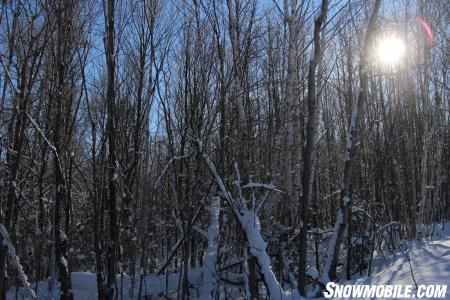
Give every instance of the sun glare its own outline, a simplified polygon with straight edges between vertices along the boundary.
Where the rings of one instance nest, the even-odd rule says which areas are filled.
[[[401,60],[404,55],[405,51],[405,46],[404,41],[396,37],[387,37],[380,40],[378,46],[377,50],[377,54],[379,61],[385,64],[389,65],[393,65],[397,64]]]

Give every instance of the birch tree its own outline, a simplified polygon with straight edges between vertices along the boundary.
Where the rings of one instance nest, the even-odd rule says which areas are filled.
[[[360,86],[357,101],[353,103],[351,120],[344,157],[344,168],[341,186],[341,192],[340,207],[336,221],[333,236],[329,243],[329,250],[324,271],[321,278],[321,282],[325,284],[329,281],[337,279],[336,269],[338,261],[340,249],[348,217],[350,214],[349,210],[350,198],[350,186],[352,179],[353,158],[354,160],[357,134],[357,130],[367,97],[368,89],[369,67],[370,49],[376,21],[382,0],[377,0],[374,4],[367,27],[365,35],[364,42],[359,64],[359,76]]]

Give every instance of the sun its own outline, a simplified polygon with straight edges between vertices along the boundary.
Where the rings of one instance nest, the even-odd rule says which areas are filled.
[[[405,45],[402,39],[395,37],[385,37],[380,40],[378,44],[377,50],[377,54],[378,60],[384,64],[389,65],[394,65],[400,62],[403,57],[405,53]]]

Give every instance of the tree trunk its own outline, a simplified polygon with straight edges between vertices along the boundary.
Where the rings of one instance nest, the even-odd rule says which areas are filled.
[[[289,32],[288,51],[288,60],[285,95],[285,136],[284,155],[285,153],[283,168],[283,188],[285,192],[281,206],[281,222],[288,225],[289,208],[294,202],[294,178],[295,158],[294,131],[294,122],[296,108],[297,92],[297,37],[298,33],[297,18],[297,0],[291,0],[291,11],[289,14],[288,2],[285,0],[285,19],[287,23]]]
[[[65,154],[64,145],[65,136],[60,133],[63,126],[62,120],[64,103],[67,99],[65,83],[65,55],[67,47],[67,27],[69,4],[65,1],[59,4],[57,17],[58,29],[57,54],[57,86],[56,95],[53,96],[56,103],[56,108],[54,124],[53,141],[55,149],[53,153],[54,183],[54,213],[53,236],[53,240],[55,244],[55,254],[56,264],[58,268],[61,284],[61,298],[65,300],[74,298],[70,291],[71,287],[70,275],[67,262],[66,247],[67,241],[66,236],[61,229],[61,215],[62,207],[67,199],[66,195],[67,187],[66,181],[64,177],[63,166],[64,159],[61,157]]]
[[[304,152],[303,163],[302,193],[301,202],[302,211],[301,212],[301,222],[299,250],[299,263],[298,284],[299,290],[302,295],[306,295],[306,291],[307,243],[307,238],[309,210],[309,204],[312,193],[312,185],[314,177],[314,172],[313,168],[315,156],[317,133],[316,125],[317,127],[316,92],[316,69],[322,54],[320,35],[323,25],[326,21],[328,9],[328,0],[322,0],[320,15],[316,16],[314,24],[314,52],[309,66],[307,103],[308,105],[308,116],[306,132],[306,144]]]
[[[116,188],[116,181],[118,176],[116,172],[116,142],[115,119],[115,42],[115,25],[114,20],[115,4],[115,0],[108,0],[107,4],[106,19],[106,55],[108,79],[107,84],[107,128],[108,144],[109,148],[108,157],[108,176],[109,194],[108,198],[109,220],[109,239],[107,247],[107,288],[106,292],[108,299],[113,299],[115,290],[116,263],[119,246],[119,226],[117,221]]]
[[[335,226],[334,234],[329,243],[328,255],[324,272],[321,277],[321,281],[324,285],[331,280],[337,279],[336,269],[338,262],[339,254],[347,219],[348,218],[350,201],[350,187],[352,176],[353,159],[355,155],[355,149],[357,134],[357,129],[359,122],[360,116],[363,111],[367,97],[368,75],[368,63],[373,33],[381,2],[381,0],[376,0],[370,18],[365,37],[363,49],[359,65],[360,88],[357,103],[353,103],[351,124],[347,139],[343,177],[341,185],[341,193],[340,208]]]

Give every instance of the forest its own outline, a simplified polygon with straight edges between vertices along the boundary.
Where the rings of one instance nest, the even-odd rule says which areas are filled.
[[[450,2],[446,0],[16,0],[2,0],[0,10],[0,299],[299,299],[322,296],[326,283],[371,276],[377,256],[389,257],[404,249],[408,241],[432,239],[450,222],[450,100],[449,96],[450,30]],[[76,287],[80,280],[86,284],[85,288]]]

